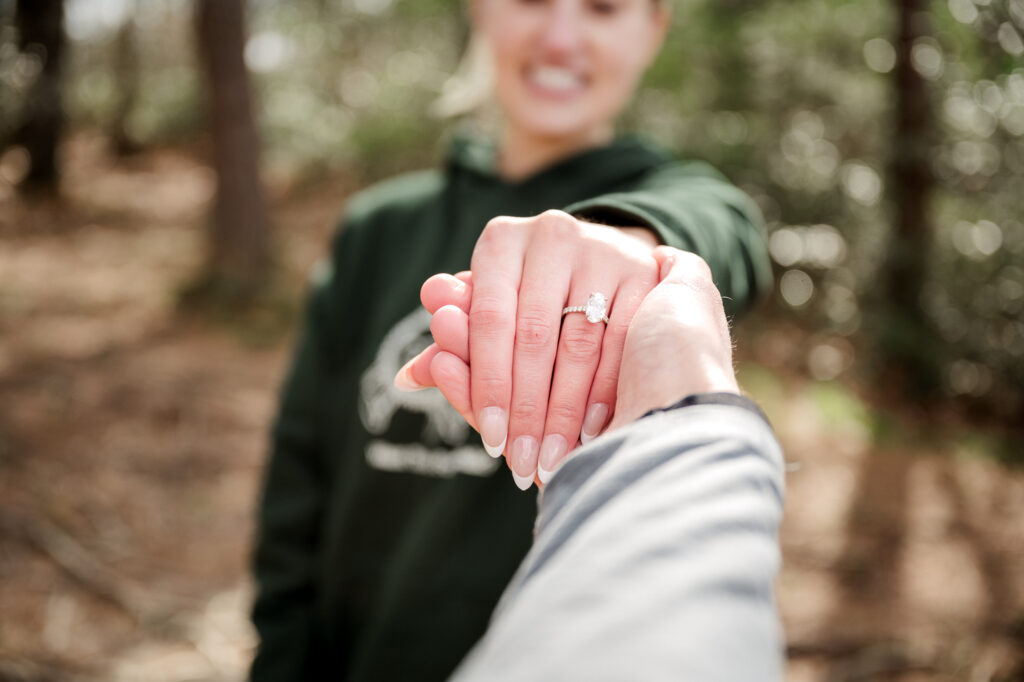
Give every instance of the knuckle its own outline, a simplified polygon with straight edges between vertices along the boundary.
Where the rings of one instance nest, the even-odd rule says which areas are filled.
[[[516,325],[516,345],[525,349],[536,350],[548,347],[554,337],[555,329],[550,320],[538,311],[528,311],[519,315]]]
[[[472,375],[472,380],[475,384],[474,389],[474,394],[482,397],[485,405],[500,405],[507,399],[508,391],[508,382],[505,376],[495,371],[480,370],[479,368]]]
[[[492,238],[499,237],[508,232],[514,223],[514,220],[508,216],[496,216],[487,222],[480,238]]]
[[[547,233],[572,233],[576,231],[578,227],[578,222],[572,215],[556,209],[549,209],[538,216],[537,221],[540,228]]]
[[[511,331],[511,325],[508,313],[495,301],[483,300],[473,307],[470,317],[470,333],[475,334],[482,334],[486,336],[497,335]]]
[[[480,235],[473,250],[471,270],[476,270],[478,266],[478,259],[486,257],[499,257],[508,250],[510,241],[513,237],[515,222],[511,217],[499,216],[488,221]]]
[[[578,406],[566,401],[560,400],[553,400],[548,407],[547,418],[549,424],[571,424],[582,419]]]
[[[575,219],[569,214],[564,211],[557,209],[547,209],[538,216],[542,221],[556,223],[560,223],[568,221],[574,221]]]
[[[704,285],[713,284],[713,278],[711,268],[702,257],[692,252],[683,252],[679,257],[685,259],[685,262],[688,276],[693,281],[695,285]]]
[[[596,361],[601,348],[602,336],[596,326],[588,323],[586,327],[578,326],[567,326],[562,329],[559,356],[563,356],[570,361],[581,363]]]
[[[511,406],[510,413],[511,420],[521,424],[535,420],[541,413],[540,406],[536,400],[528,398],[517,397]]]

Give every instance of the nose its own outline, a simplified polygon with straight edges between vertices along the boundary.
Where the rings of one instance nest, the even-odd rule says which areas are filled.
[[[551,56],[562,57],[570,55],[582,46],[583,38],[583,19],[578,0],[556,0],[552,5],[542,36],[541,46],[545,53]]]

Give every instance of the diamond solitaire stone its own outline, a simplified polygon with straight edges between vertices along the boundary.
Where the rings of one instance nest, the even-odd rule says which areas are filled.
[[[590,295],[587,301],[584,312],[589,323],[596,323],[604,321],[607,310],[607,298],[600,293],[596,292]]]

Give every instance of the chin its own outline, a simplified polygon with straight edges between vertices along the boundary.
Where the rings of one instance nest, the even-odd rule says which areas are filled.
[[[592,84],[589,90],[559,100],[548,93],[539,93],[528,87],[519,87],[512,90],[511,96],[498,99],[504,106],[506,118],[522,133],[539,140],[551,142],[588,141],[612,128],[617,112],[616,107],[610,106],[606,96],[597,97]]]
[[[530,111],[511,116],[517,128],[522,132],[536,139],[550,141],[584,140],[595,137],[598,131],[602,131],[610,127],[608,122],[589,116],[585,116],[579,111],[570,112],[544,111],[538,107]]]

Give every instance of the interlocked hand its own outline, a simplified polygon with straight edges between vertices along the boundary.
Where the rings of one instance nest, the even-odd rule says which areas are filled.
[[[613,413],[622,351],[627,327],[642,299],[657,282],[658,265],[651,255],[653,235],[644,240],[617,228],[586,223],[557,210],[529,218],[497,218],[489,222],[477,243],[471,263],[472,274],[434,276],[424,284],[420,298],[434,317],[431,327],[436,343],[401,370],[398,385],[408,388],[445,384],[432,377],[432,362],[442,349],[454,357],[440,357],[436,370],[448,379],[446,397],[474,428],[478,429],[489,453],[496,457],[505,452],[517,483],[524,489],[536,478],[544,483],[572,447],[599,434]],[[583,313],[562,313],[565,306],[584,306],[595,291],[607,298],[606,318],[591,323]],[[456,360],[469,367],[456,367]]]

